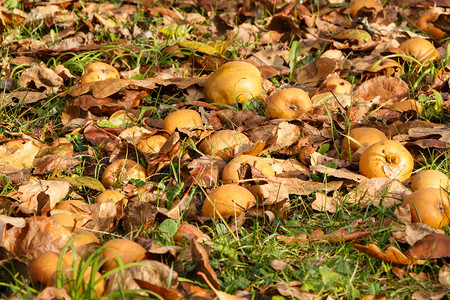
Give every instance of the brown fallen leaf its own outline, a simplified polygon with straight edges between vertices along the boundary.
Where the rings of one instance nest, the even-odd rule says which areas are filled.
[[[45,252],[51,251],[59,253],[68,242],[73,235],[70,231],[63,227],[54,223],[50,218],[42,216],[37,217],[30,217],[25,219],[26,223],[25,227],[12,227],[5,232],[2,245],[4,247],[14,255],[17,257],[23,256],[27,256],[31,258],[35,258]]]
[[[419,259],[432,259],[437,258],[450,257],[450,236],[443,234],[429,234],[422,239],[418,241],[407,251],[406,255],[410,257],[416,257]]]
[[[71,300],[72,298],[68,295],[67,291],[63,288],[59,289],[58,288],[49,286],[42,290],[34,299],[37,300],[52,300],[56,299],[65,300]]]
[[[138,265],[136,265],[125,268],[123,272],[115,272],[110,276],[106,287],[105,294],[110,293],[119,289],[119,285],[123,290],[136,290],[140,288],[138,280],[145,282],[154,286],[165,287],[169,284],[169,289],[176,287],[178,280],[178,274],[168,266],[158,261],[152,260],[141,260]],[[144,292],[138,292],[142,295],[148,295]],[[173,295],[171,292],[169,295]]]
[[[175,289],[169,289],[162,286],[156,285],[146,281],[135,278],[134,277],[134,281],[138,284],[140,288],[148,290],[162,297],[163,299],[168,300],[174,300],[183,299],[184,297],[185,296]]]
[[[19,83],[21,87],[25,88],[29,88],[34,86],[38,89],[44,88],[47,94],[56,93],[63,84],[64,83],[63,79],[59,76],[52,70],[48,68],[44,64],[40,65],[33,65],[29,68],[23,71],[19,79]]]
[[[276,237],[278,241],[289,243],[295,243],[318,242],[322,242],[337,243],[351,241],[370,235],[370,232],[366,231],[348,232],[350,231],[344,228],[341,228],[329,234],[325,234],[322,229],[315,229],[308,237],[307,233],[303,233],[296,237],[278,236]]]
[[[280,294],[281,295],[287,297],[291,297],[295,299],[307,300],[311,300],[316,298],[316,295],[314,293],[303,290],[300,288],[302,284],[301,282],[295,281],[291,281],[289,282],[279,282],[275,284],[275,287]]]
[[[196,272],[203,274],[202,276],[210,285],[214,292],[214,287],[218,287],[220,286],[218,278],[216,274],[212,268],[209,262],[209,255],[205,248],[201,245],[193,238],[191,241],[191,249],[193,261],[197,262]]]
[[[387,248],[384,254],[377,246],[373,244],[369,244],[368,246],[364,246],[360,244],[352,244],[357,250],[366,254],[374,258],[387,262],[395,264],[407,265],[416,264],[422,263],[415,257],[408,258],[406,255],[396,248],[392,247],[392,246]]]
[[[442,299],[450,294],[450,290],[436,291],[432,291],[418,290],[411,294],[411,299],[416,300],[437,300]]]

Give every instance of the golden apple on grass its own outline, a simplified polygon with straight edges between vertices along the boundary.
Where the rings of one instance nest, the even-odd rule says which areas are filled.
[[[164,118],[163,123],[163,129],[167,131],[168,133],[172,134],[176,128],[187,128],[199,126],[204,126],[200,115],[197,111],[189,109],[181,109],[170,113]]]
[[[265,112],[268,117],[273,118],[279,118],[284,119],[295,118],[299,116],[301,112],[313,106],[310,98],[308,94],[303,90],[298,88],[286,88],[288,89],[281,90],[275,93],[269,100],[267,104]]]
[[[388,140],[385,134],[381,131],[375,128],[367,127],[361,127],[355,128],[350,129],[349,136],[344,137],[341,147],[341,154],[344,159],[348,159],[351,153],[353,153],[361,147],[365,147],[366,148],[379,141]]]
[[[361,156],[359,163],[359,169],[361,174],[369,178],[382,177],[387,177],[392,179],[396,179],[401,182],[404,181],[410,177],[413,169],[414,161],[412,156],[408,150],[403,145],[396,141],[390,140],[383,140],[372,145],[365,150]]]
[[[425,188],[414,192],[405,198],[402,205],[409,205],[413,222],[420,222],[435,228],[441,228],[450,224],[450,209],[449,196],[446,190],[439,188]]]
[[[120,159],[110,164],[105,170],[102,177],[102,181],[103,185],[107,188],[112,187],[122,182],[127,181],[131,179],[137,179],[146,180],[146,169],[140,164],[135,161],[127,159]]]
[[[208,103],[216,103],[230,105],[235,105],[235,103],[241,103],[247,100],[260,98],[263,93],[261,73],[257,67],[249,63],[242,61],[233,61],[224,64],[209,76],[205,85],[205,98]]]
[[[232,130],[221,130],[213,133],[204,139],[200,144],[198,148],[199,150],[208,155],[214,155],[218,156],[227,161],[234,157],[235,149],[236,146],[243,143],[248,143],[249,141],[248,137],[242,133]]]
[[[448,176],[441,172],[437,170],[423,170],[413,177],[411,184],[411,191],[417,191],[424,188],[442,188],[448,191],[450,187],[450,181]]]
[[[231,184],[225,184],[212,190],[207,196],[202,207],[202,216],[207,217],[218,217],[219,215],[224,216],[236,216],[255,204],[256,204],[256,199],[251,192],[242,186]]]
[[[101,62],[94,62],[89,64],[86,68],[84,73],[81,77],[81,81],[83,84],[86,83],[116,78],[120,78],[120,76],[118,70],[114,67],[108,64]]]

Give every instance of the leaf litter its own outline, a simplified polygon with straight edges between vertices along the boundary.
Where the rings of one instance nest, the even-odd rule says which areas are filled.
[[[5,116],[15,108],[24,109],[40,115],[39,108],[49,106],[54,97],[63,99],[59,119],[37,128],[28,136],[17,129],[13,119],[4,117],[0,145],[0,173],[5,194],[1,225],[1,246],[13,257],[26,263],[47,251],[61,252],[67,242],[81,230],[89,230],[98,236],[129,235],[141,227],[141,234],[158,235],[156,227],[165,220],[177,221],[184,219],[201,226],[211,226],[211,222],[201,218],[198,212],[207,192],[221,184],[221,175],[226,162],[217,156],[206,156],[197,149],[203,139],[214,131],[234,129],[245,134],[251,142],[236,147],[233,155],[246,154],[262,157],[273,169],[275,176],[265,177],[248,163],[241,166],[239,184],[250,188],[258,197],[258,205],[229,220],[231,232],[239,234],[250,218],[260,218],[271,224],[293,217],[292,205],[300,202],[303,209],[333,217],[352,205],[359,210],[386,209],[392,212],[391,219],[357,220],[348,227],[339,223],[329,228],[313,222],[311,227],[297,235],[274,234],[277,241],[288,244],[342,244],[362,240],[366,244],[352,244],[355,249],[381,261],[399,265],[434,263],[448,256],[448,232],[420,223],[411,223],[410,212],[399,205],[410,192],[410,181],[400,182],[387,178],[367,178],[358,172],[358,161],[362,152],[355,152],[351,161],[343,160],[339,151],[348,129],[364,124],[382,128],[390,139],[400,141],[413,155],[417,165],[447,155],[450,133],[447,123],[450,84],[447,65],[440,64],[434,78],[426,71],[420,79],[407,58],[395,57],[399,44],[407,38],[426,35],[416,29],[417,12],[423,13],[416,2],[395,1],[382,7],[366,7],[355,13],[341,1],[321,1],[318,12],[310,5],[272,1],[216,3],[212,1],[187,1],[193,8],[188,12],[184,10],[185,0],[161,7],[153,1],[127,2],[120,7],[110,3],[66,3],[62,5],[23,2],[21,8],[7,9],[7,1],[0,8],[2,44],[13,55],[2,61],[0,85],[3,91],[0,106]],[[107,292],[114,292],[121,288],[146,289],[168,299],[180,299],[192,293],[208,299],[213,296],[206,290],[181,280],[163,258],[168,250],[176,263],[185,254],[189,261],[180,271],[189,277],[200,273],[219,299],[243,299],[219,290],[227,288],[214,255],[218,244],[204,238],[190,240],[183,254],[152,242],[154,250],[147,249],[147,257],[154,255],[160,260],[143,259],[142,264],[108,276]],[[279,88],[294,86],[303,88],[312,96],[314,107],[293,119],[269,119],[262,112],[265,102],[252,102],[226,109],[205,102],[203,88],[210,73],[234,57],[251,62],[258,67],[264,77],[263,87],[268,100]],[[106,165],[122,158],[133,159],[144,164],[147,180],[127,180],[120,186],[127,201],[94,203],[95,195],[105,190],[100,175]],[[73,56],[90,54],[102,50],[102,58],[120,70],[121,78],[88,83],[79,83],[85,65],[71,64]],[[197,128],[179,128],[171,135],[164,131],[161,119],[169,112],[184,107],[198,110],[205,125]],[[293,280],[259,287],[281,296],[313,300],[320,292],[307,283]],[[168,138],[158,153],[149,154],[135,146],[145,138],[160,134]],[[418,99],[426,109],[422,112],[391,110],[392,105],[409,98]],[[42,38],[18,36],[13,26],[30,26],[42,19]],[[422,3],[442,7],[433,24],[449,35],[445,1]],[[374,224],[395,229],[389,239],[390,244],[376,245]],[[171,59],[158,64],[143,45],[146,41],[163,46],[160,54]],[[63,290],[48,287],[40,292],[39,299],[55,297],[70,298]],[[339,93],[339,85],[327,84],[342,77],[352,83],[350,94]],[[80,198],[85,204],[64,210],[55,209],[55,204]],[[417,289],[411,296],[416,299],[444,296],[446,290],[431,293]],[[447,41],[434,38],[442,62],[447,62]],[[59,214],[71,215],[75,224],[60,226],[52,217]],[[437,282],[448,288],[448,265],[443,265]],[[131,21],[138,13],[154,19],[154,25]],[[104,31],[119,38],[96,40]],[[426,273],[418,273],[414,279],[432,281]],[[175,165],[182,176],[166,176]],[[301,50],[296,57],[291,55],[296,41]],[[19,75],[13,71],[19,65]],[[323,295],[336,295],[329,291]]]

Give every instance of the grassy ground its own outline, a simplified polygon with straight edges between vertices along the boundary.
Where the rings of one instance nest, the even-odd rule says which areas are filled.
[[[410,299],[413,293],[420,290],[433,292],[445,290],[438,280],[442,262],[428,262],[422,265],[400,266],[378,260],[355,250],[350,242],[330,243],[326,242],[286,243],[279,240],[278,236],[295,237],[321,228],[326,234],[342,228],[352,229],[355,220],[361,220],[360,230],[370,231],[370,235],[359,242],[364,245],[374,243],[384,250],[390,245],[405,250],[407,245],[400,244],[391,238],[397,221],[392,207],[374,206],[363,206],[348,202],[345,189],[336,192],[338,205],[335,213],[313,211],[311,206],[314,196],[291,196],[291,202],[285,213],[276,214],[273,220],[263,216],[247,218],[239,230],[233,229],[233,223],[214,222],[196,223],[202,231],[210,236],[212,243],[210,256],[211,264],[220,281],[220,289],[230,294],[245,291],[254,299],[282,299],[274,286],[281,282],[301,282],[301,291],[307,291],[322,299],[354,299],[369,295],[385,296],[390,299]],[[157,70],[175,68],[183,69],[187,60],[208,57],[203,53],[182,49],[184,57],[169,49],[180,39],[193,32],[202,37],[201,41],[208,41],[208,33],[201,35],[190,26],[165,24],[161,16],[149,18],[142,7],[137,10],[121,27],[131,29],[138,25],[148,37],[144,39],[138,35],[126,35],[102,27],[92,32],[91,41],[79,50],[48,56],[43,52],[17,52],[21,43],[43,41],[44,36],[54,37],[43,48],[55,45],[60,27],[54,24],[48,27],[43,19],[3,26],[2,38],[12,38],[11,43],[2,43],[0,53],[3,58],[2,72],[18,87],[21,74],[30,67],[29,61],[21,63],[18,57],[39,57],[48,68],[63,65],[75,76],[60,92],[65,91],[75,84],[89,62],[100,61],[119,64],[124,72],[143,66],[147,69],[134,77],[140,79],[151,77]],[[11,140],[24,134],[46,143],[64,135],[61,118],[66,102],[74,98],[64,93],[53,94],[33,105],[23,104],[1,106],[0,111],[1,120],[0,135],[3,141]],[[98,148],[90,145],[80,133],[71,138],[83,163],[70,170],[66,174],[86,175],[85,165],[96,165],[95,177],[100,179],[108,158]],[[185,100],[185,95],[180,88],[168,96],[167,91],[161,87],[151,91],[138,108],[143,114],[147,111],[153,111],[152,119],[163,119],[168,113],[167,107]],[[411,68],[403,77],[409,84],[411,96],[423,91],[428,82],[447,61],[418,70]],[[424,93],[418,97],[426,108],[421,120],[447,123],[450,117],[442,112],[442,101],[439,94]],[[128,233],[119,228],[114,234],[149,238],[165,245],[174,245],[173,230],[162,233],[159,220],[153,226],[152,230],[137,228],[135,232]],[[174,163],[163,169],[158,176],[153,177],[159,188],[170,190],[182,177],[181,167]],[[3,283],[2,297],[30,299],[38,293],[37,287],[23,288],[19,278],[11,283]],[[448,150],[436,155],[431,155],[421,163],[416,163],[415,171],[422,169],[438,169],[449,175]],[[239,58],[243,49],[250,51],[261,48],[256,40],[246,44],[232,43],[224,55],[229,58]],[[179,280],[191,281],[194,265],[176,261],[169,266],[179,271]],[[86,32],[83,21],[89,22],[88,17],[81,14],[83,7],[74,7],[74,29],[80,32]],[[318,57],[323,51],[302,56],[303,61],[291,65],[291,71]],[[276,87],[291,82],[293,73],[271,78]],[[77,190],[88,202],[92,203],[96,192],[85,187]],[[18,189],[17,185],[4,181],[1,195],[6,196]],[[2,82],[1,100],[4,101],[11,90],[34,90],[25,88],[9,89]],[[204,198],[202,189],[195,185],[189,192],[192,197]],[[180,199],[189,186],[177,186],[181,191],[171,190],[175,195],[171,200]],[[211,26],[212,22],[206,11],[198,9],[198,13],[205,17],[204,26]],[[194,8],[176,6],[175,13],[196,12]],[[76,294],[76,287],[71,287],[72,298],[87,299],[91,296]],[[86,46],[108,42],[106,47],[90,50]],[[127,294],[120,295],[116,293],[105,297],[112,298],[127,298]],[[325,176],[313,178],[324,183],[330,180]],[[192,69],[192,75],[201,75],[203,70]],[[286,48],[295,49],[295,43],[286,43]],[[427,280],[417,276],[423,272],[428,275]],[[297,60],[297,55],[291,51],[291,59]],[[257,106],[254,110],[263,115],[262,109]],[[142,126],[142,119],[138,119],[134,124]],[[7,5],[14,6],[14,1],[5,1]],[[186,219],[179,219],[174,224],[181,224]],[[205,286],[201,280],[194,280],[197,284]],[[55,174],[50,174],[42,178],[49,179]],[[254,22],[264,23],[262,17]],[[18,8],[27,9],[20,2]],[[161,39],[161,32],[165,32],[165,39]],[[126,39],[127,46],[119,46]],[[114,2],[119,8],[124,3]],[[91,154],[80,153],[89,149]],[[397,276],[399,268],[403,276]],[[443,229],[450,234],[448,226]],[[105,241],[112,236],[104,236]]]

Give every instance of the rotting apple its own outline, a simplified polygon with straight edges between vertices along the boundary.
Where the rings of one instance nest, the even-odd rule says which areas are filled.
[[[145,257],[146,250],[142,246],[135,242],[131,240],[125,239],[114,239],[105,243],[103,247],[103,252],[102,254],[105,260],[104,264],[102,265],[102,269],[106,271],[112,270],[118,266],[118,260],[121,260],[122,263],[125,264],[141,260]]]
[[[176,128],[188,128],[200,126],[204,126],[200,115],[197,111],[189,109],[181,109],[170,113],[164,118],[163,123],[163,129],[167,131],[168,133],[172,134]]]
[[[450,181],[448,176],[438,170],[423,170],[413,177],[411,184],[411,190],[416,191],[425,188],[442,188],[449,191],[450,185]]]
[[[151,154],[159,153],[160,150],[167,140],[167,138],[161,135],[153,135],[149,137],[141,140],[135,145],[141,150],[141,151],[146,153]]]
[[[227,161],[234,157],[235,153],[235,147],[240,144],[249,142],[248,137],[242,133],[234,130],[221,130],[213,133],[206,137],[200,144],[198,148],[199,150],[208,155],[214,155],[218,156]]]
[[[247,163],[258,170],[266,177],[274,176],[275,174],[271,166],[260,157],[249,155],[244,155],[242,154],[237,156],[227,163],[222,172],[222,181],[225,183],[235,183],[239,180],[239,176],[238,171],[242,164]]]
[[[260,98],[263,94],[261,73],[257,67],[249,63],[242,61],[234,61],[223,64],[214,73],[210,75],[205,84],[205,98],[207,102],[230,105],[234,105],[237,103],[241,103],[247,100]]]
[[[407,40],[400,44],[398,48],[403,54],[412,56],[413,58],[417,59],[420,63],[424,63],[426,65],[436,60],[439,60],[440,58],[439,54],[433,44],[427,40],[422,38],[413,38]]]
[[[308,94],[304,90],[297,88],[287,88],[277,92],[268,100],[265,112],[268,117],[271,118],[289,119],[298,117],[302,111],[306,110],[312,106],[311,100]]]
[[[345,136],[342,143],[341,148],[341,154],[344,159],[349,159],[351,153],[353,153],[361,147],[365,147],[366,148],[379,141],[388,140],[388,137],[381,131],[375,128],[369,127],[360,127],[358,128],[352,128],[349,133],[349,137]]]
[[[256,204],[256,198],[251,192],[242,186],[231,184],[225,184],[213,189],[207,196],[202,207],[202,216],[206,217],[229,216],[237,216],[255,204]]]
[[[109,79],[120,78],[120,74],[116,68],[108,64],[101,62],[94,62],[89,64],[86,68],[84,73],[81,77],[81,83],[86,83],[104,80]]]
[[[402,205],[409,205],[411,212],[412,222],[420,222],[435,228],[441,228],[450,224],[450,197],[446,190],[439,188],[425,188],[414,192],[405,198]]]
[[[120,159],[110,164],[105,170],[102,176],[102,181],[103,185],[107,188],[114,186],[122,182],[127,181],[131,179],[137,179],[146,180],[146,169],[140,164],[135,161],[127,159]]]
[[[362,154],[359,163],[359,169],[361,174],[369,178],[382,177],[387,177],[392,179],[396,179],[401,182],[409,178],[412,172],[414,164],[413,158],[409,151],[399,142],[391,140],[384,140],[373,144],[366,149]]]

